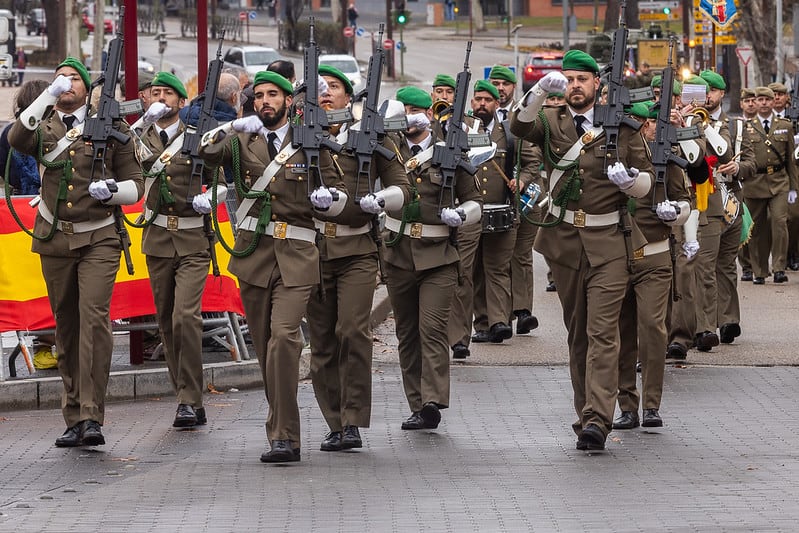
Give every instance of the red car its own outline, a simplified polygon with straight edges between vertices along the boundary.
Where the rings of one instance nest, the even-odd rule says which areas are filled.
[[[91,21],[86,13],[82,13],[82,25],[87,29],[89,33],[93,33],[94,29],[94,23]],[[109,19],[105,19],[103,25],[105,34],[112,34],[114,31],[113,25],[113,21]]]
[[[550,72],[562,70],[563,52],[532,52],[528,54],[523,67],[523,76],[522,85],[525,92],[528,90],[544,76]]]

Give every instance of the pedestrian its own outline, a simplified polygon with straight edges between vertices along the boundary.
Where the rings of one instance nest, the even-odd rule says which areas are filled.
[[[98,168],[91,157],[77,156],[87,153],[87,144],[81,134],[86,120],[90,120],[87,98],[91,80],[86,67],[77,59],[68,57],[57,66],[55,79],[39,97],[22,113],[9,132],[9,142],[14,149],[30,155],[41,155],[43,145],[53,148],[39,161],[44,165],[40,200],[34,227],[33,251],[39,254],[49,299],[56,323],[56,342],[59,372],[63,381],[62,412],[68,429],[55,441],[58,447],[94,446],[106,443],[101,428],[104,422],[106,389],[109,376],[113,343],[109,313],[111,297],[120,263],[121,242],[116,230],[112,206],[136,203],[142,195],[144,184],[133,141],[124,143],[109,139],[104,151],[105,168]],[[114,125],[122,136],[130,136],[130,129],[123,120]]]
[[[354,2],[350,2],[350,3],[347,9],[347,16],[349,21],[349,25],[354,28],[358,27],[357,26],[357,19],[359,15]]]
[[[320,291],[312,291],[307,314],[311,346],[311,378],[317,402],[330,430],[321,444],[321,451],[334,451],[363,447],[359,428],[370,427],[371,405],[373,340],[370,316],[378,272],[379,225],[376,215],[385,209],[400,210],[409,197],[409,185],[404,168],[395,155],[390,161],[375,152],[369,161],[370,172],[366,175],[359,174],[359,156],[345,149],[336,157],[335,162],[350,193],[350,200],[343,213],[337,217],[329,217],[320,212],[315,215],[315,224],[321,236],[319,248],[322,259],[322,279]],[[328,110],[346,110],[351,104],[353,88],[347,76],[333,66],[319,65],[319,74],[327,81],[328,89],[319,99],[320,106]],[[361,124],[344,123],[333,140],[345,145],[354,128]],[[384,139],[382,145],[390,154],[394,154],[390,140]],[[377,178],[383,187],[372,195]]]
[[[15,150],[11,152],[8,140],[8,133],[12,124],[8,124],[0,134],[0,174],[9,184],[12,195],[38,195],[41,182],[38,164],[34,156],[21,153]],[[17,120],[20,115],[50,84],[44,80],[29,80],[16,93],[14,99],[14,116]],[[9,172],[6,174],[7,163]],[[50,350],[50,344],[46,349]],[[7,161],[10,156],[11,161]]]
[[[534,248],[549,260],[561,304],[568,335],[571,380],[578,419],[572,426],[578,437],[577,449],[586,450],[604,449],[607,436],[611,430],[618,386],[619,329],[618,317],[629,280],[628,251],[641,248],[646,242],[636,229],[626,208],[628,197],[641,197],[649,193],[651,185],[651,167],[643,139],[633,128],[623,125],[619,129],[616,152],[605,153],[605,135],[601,126],[593,127],[596,96],[599,86],[599,69],[595,60],[583,51],[569,50],[563,57],[563,71],[546,74],[517,104],[511,118],[511,132],[543,149],[546,169],[550,177],[550,209],[544,221],[552,226],[539,228]],[[542,107],[549,92],[565,92],[567,107]]]
[[[403,387],[412,414],[400,425],[403,430],[435,429],[441,421],[441,409],[449,407],[450,385],[447,325],[450,314],[450,303],[458,281],[460,259],[454,238],[456,228],[480,222],[482,201],[474,178],[460,169],[456,174],[452,193],[443,194],[440,172],[432,164],[431,159],[434,146],[438,140],[430,130],[432,100],[429,94],[419,88],[407,86],[397,90],[396,99],[405,106],[408,128],[397,138],[398,153],[408,172],[412,194],[410,203],[404,209],[388,209],[386,220],[388,236],[386,241],[385,266],[389,296],[394,312]],[[448,203],[438,206],[440,197],[446,198]]]
[[[269,410],[266,425],[270,450],[260,455],[262,463],[300,462],[301,445],[300,416],[297,400],[300,355],[303,347],[300,326],[313,287],[320,282],[319,254],[316,244],[317,234],[313,218],[315,209],[325,209],[330,217],[339,214],[347,203],[346,188],[334,169],[332,157],[326,149],[319,153],[320,176],[313,175],[304,152],[292,146],[293,132],[288,113],[293,101],[293,86],[286,78],[272,71],[262,71],[256,74],[254,82],[254,115],[237,119],[222,128],[200,147],[200,151],[207,164],[215,166],[233,166],[237,191],[242,185],[242,179],[246,177],[250,189],[238,209],[246,215],[239,218],[238,233],[228,270],[238,277],[242,301],[250,332],[260,365]],[[322,182],[308,195],[308,179]],[[240,154],[234,166],[234,153]],[[222,135],[224,129],[233,134]]]
[[[27,64],[27,56],[23,48],[18,46],[16,56],[17,80],[16,85],[21,86],[23,82],[24,74]]]

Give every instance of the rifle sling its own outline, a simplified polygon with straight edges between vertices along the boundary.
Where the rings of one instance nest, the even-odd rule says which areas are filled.
[[[587,143],[599,138],[604,132],[603,128],[601,126],[588,129],[564,155],[558,162],[566,161],[570,164],[576,160],[581,150]],[[550,176],[550,181],[549,190],[554,191],[556,185],[563,175],[565,170],[555,169]],[[588,133],[592,134],[589,139]]]
[[[60,139],[53,150],[43,156],[43,159],[48,162],[52,162],[72,144],[76,139],[82,135],[85,123],[85,121],[74,126],[73,128],[66,132],[65,136]],[[77,131],[77,135],[73,132]]]
[[[303,147],[299,146],[295,147],[289,144],[280,151],[275,158],[267,166],[262,174],[250,188],[250,192],[262,192],[266,190],[271,180],[288,160],[291,157]],[[236,212],[236,219],[242,221],[254,204],[256,199],[252,198],[246,198],[240,205]]]

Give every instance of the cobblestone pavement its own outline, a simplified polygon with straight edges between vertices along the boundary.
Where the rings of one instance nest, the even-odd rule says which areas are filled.
[[[175,431],[170,426],[174,410],[173,399],[110,404],[105,429],[108,445],[96,448],[58,449],[51,445],[64,426],[58,410],[4,413],[0,421],[0,531],[422,531],[795,531],[799,513],[799,462],[795,444],[795,386],[799,373],[796,367],[671,367],[667,372],[663,414],[666,427],[652,431],[636,430],[612,433],[605,452],[589,454],[577,450],[569,425],[574,416],[566,366],[460,366],[453,368],[453,398],[438,431],[401,432],[399,423],[408,413],[396,364],[385,363],[375,366],[373,426],[363,432],[366,447],[359,451],[328,453],[317,450],[325,429],[309,383],[299,387],[304,436],[302,461],[288,466],[266,466],[257,459],[266,446],[263,427],[266,405],[261,391],[229,391],[206,398],[210,424],[201,430]]]

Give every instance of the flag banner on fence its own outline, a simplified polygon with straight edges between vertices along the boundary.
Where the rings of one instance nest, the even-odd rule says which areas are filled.
[[[52,329],[55,324],[47,296],[46,286],[42,275],[39,255],[31,251],[31,237],[21,230],[11,214],[5,199],[0,199],[0,331]],[[111,305],[111,320],[154,314],[155,309],[144,255],[141,251],[142,229],[128,227],[131,241],[131,255],[134,267],[134,275],[128,275],[121,253],[120,258],[121,266],[117,275]],[[230,256],[217,242],[216,249],[221,275],[217,279],[211,274],[210,267],[202,300],[202,311],[207,312],[231,311],[243,314],[243,310],[237,280],[227,269]],[[37,210],[29,205],[30,197],[15,197],[11,199],[19,218],[28,229],[32,229]],[[232,231],[225,205],[221,204],[218,208],[219,225],[226,242],[233,243]],[[143,208],[140,203],[122,208],[129,219],[135,219]]]

